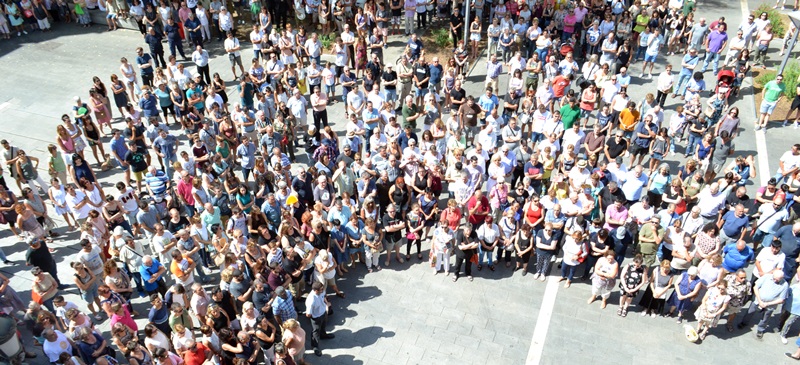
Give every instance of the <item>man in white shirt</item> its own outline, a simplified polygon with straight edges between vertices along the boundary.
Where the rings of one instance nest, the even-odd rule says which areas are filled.
[[[233,32],[227,32],[227,37],[224,43],[224,47],[228,55],[231,65],[232,72],[235,79],[237,78],[235,71],[235,67],[238,63],[238,65],[242,74],[245,72],[243,66],[241,58],[240,48],[240,44],[238,39],[234,37]]]
[[[44,353],[48,358],[51,364],[55,364],[58,363],[60,355],[65,352],[71,354],[73,350],[74,345],[73,341],[60,331],[49,328],[43,331],[42,336],[45,340],[42,345],[42,349]]]
[[[580,152],[582,146],[586,135],[580,128],[580,123],[574,123],[572,128],[565,131],[562,140],[562,144],[565,148],[570,145],[573,145],[575,149],[574,150],[576,154]]]
[[[643,166],[638,165],[624,177],[624,182],[621,188],[628,202],[632,204],[639,200],[648,183],[649,177],[643,174]]]
[[[366,98],[363,92],[359,89],[358,84],[354,84],[352,90],[347,95],[347,112],[354,114],[361,119],[361,117],[363,110],[366,105]]]
[[[700,209],[700,216],[704,219],[705,223],[714,222],[718,220],[720,210],[725,208],[726,199],[730,190],[736,185],[732,184],[725,187],[720,187],[720,184],[715,182],[705,187],[697,196],[697,200],[701,203],[697,205]]]
[[[278,59],[275,53],[271,53],[269,61],[268,60],[265,66],[265,72],[268,74],[269,82],[273,90],[274,90],[277,83],[281,78],[282,73],[285,69],[283,62]]]
[[[730,66],[731,61],[737,61],[738,57],[741,52],[746,46],[747,41],[744,36],[743,30],[740,28],[737,32],[737,37],[731,38],[728,42],[728,51],[724,63],[725,67]]]
[[[763,248],[757,256],[755,262],[755,268],[753,271],[753,275],[755,278],[759,278],[775,270],[783,270],[785,259],[785,254],[781,251],[782,245],[781,241],[774,241],[770,247]]]
[[[779,161],[779,168],[774,177],[776,179],[778,184],[780,184],[797,171],[800,167],[800,144],[794,144],[791,149],[783,154]]]
[[[309,107],[308,103],[305,98],[301,94],[299,88],[295,88],[293,95],[287,102],[287,106],[295,117],[296,121],[295,125],[298,130],[302,130],[306,128],[307,124],[307,110]]]
[[[321,356],[322,354],[319,348],[319,341],[322,339],[330,339],[336,337],[332,334],[327,334],[325,329],[327,322],[327,314],[330,304],[325,295],[325,287],[320,281],[316,281],[312,284],[311,291],[305,300],[306,308],[306,316],[311,320],[312,328],[311,344],[316,356]]]
[[[199,45],[197,45],[195,50],[192,54],[192,60],[196,66],[196,72],[200,75],[205,79],[206,84],[211,84],[210,72],[208,62],[209,64],[209,57],[208,52]]]
[[[320,64],[320,58],[322,46],[321,42],[318,38],[318,34],[315,32],[312,33],[310,38],[305,41],[304,47],[310,59],[316,61],[317,64]]]

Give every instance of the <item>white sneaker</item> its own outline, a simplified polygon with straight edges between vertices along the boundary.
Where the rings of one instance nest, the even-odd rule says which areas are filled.
[[[28,32],[24,30],[23,30],[23,34],[26,34],[27,36]]]
[[[675,156],[675,152],[670,152],[670,156]]]
[[[533,279],[536,280],[538,279],[540,274],[536,273],[535,275],[534,273]]]
[[[782,125],[782,127],[786,127],[788,124],[789,123],[788,120],[785,120]]]
[[[798,122],[794,124],[794,129],[800,129],[800,122]]]
[[[647,73],[649,74],[646,75],[647,79],[652,79],[652,74]]]
[[[786,344],[788,344],[788,339],[786,337],[782,336],[780,338],[781,342],[785,345]]]
[[[547,277],[546,275],[541,275],[539,278],[539,279],[541,282],[545,282]]]
[[[645,76],[645,74],[643,73],[642,74],[641,73],[639,77],[641,78],[644,78]]]
[[[646,311],[643,311],[639,314],[644,317],[645,316],[647,315]]]
[[[657,317],[656,313],[651,313],[651,318],[656,318]]]

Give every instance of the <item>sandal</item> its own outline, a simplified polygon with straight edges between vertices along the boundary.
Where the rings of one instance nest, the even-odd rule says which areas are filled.
[[[623,312],[622,308],[619,308],[617,312],[617,313],[618,316],[622,316],[622,310]]]
[[[706,337],[706,332],[701,332],[703,333],[700,333],[698,337],[700,340],[704,340]]]
[[[627,309],[623,309],[625,310],[622,310],[621,316],[624,317],[628,316],[627,315]]]
[[[477,270],[480,271],[482,270],[482,265],[478,264],[480,265],[477,265]]]
[[[733,332],[734,330],[734,328],[732,324],[728,324],[727,326],[726,324],[726,328],[728,332]]]
[[[495,267],[490,265],[489,268],[491,271],[495,271]]]
[[[453,282],[457,282],[458,278],[458,276],[454,276],[452,279]]]
[[[423,255],[422,254],[418,254],[417,257],[420,261],[421,260],[423,259]]]

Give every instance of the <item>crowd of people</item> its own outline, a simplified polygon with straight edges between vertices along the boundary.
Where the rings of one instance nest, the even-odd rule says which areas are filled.
[[[45,161],[49,183],[39,173],[40,159],[2,139],[3,160],[21,195],[16,195],[0,176],[0,219],[30,245],[25,258],[34,278],[31,304],[27,307],[0,274],[0,308],[6,312],[25,311],[24,320],[52,364],[114,365],[122,358],[134,365],[267,364],[304,364],[307,329],[314,354],[321,356],[332,301],[347,298],[336,281],[367,270],[367,275],[408,262],[430,266],[432,273],[472,281],[483,270],[506,270],[544,282],[552,276],[567,288],[580,281],[591,287],[590,305],[599,297],[603,309],[618,291],[617,315],[672,316],[680,323],[694,316],[700,340],[724,317],[727,331],[742,330],[756,316],[756,336],[761,339],[775,310],[781,308],[781,341],[798,333],[790,327],[800,315],[800,295],[795,295],[799,244],[800,143],[788,147],[774,176],[751,198],[746,186],[757,183],[755,158],[736,153],[735,142],[742,128],[736,100],[741,80],[751,67],[750,50],[763,65],[772,35],[766,15],[746,19],[730,37],[724,17],[707,24],[691,1],[536,1],[473,0],[468,20],[461,1],[294,1],[234,3],[235,18],[220,1],[159,3],[104,1],[111,27],[116,16],[134,16],[145,39],[132,62],[123,56],[118,71],[107,80],[95,76],[87,96],[74,98],[71,111],[62,116]],[[60,236],[53,216],[80,232],[79,253],[70,259],[73,276],[59,275],[49,242]],[[453,54],[446,61],[427,55],[418,31],[434,24],[450,26]],[[207,44],[215,36],[221,41],[236,81],[231,86],[210,70]],[[785,91],[781,75],[765,87],[757,128],[763,128]],[[473,63],[487,74],[480,94],[468,95],[465,73]],[[727,89],[704,81],[705,71],[732,70],[734,79]],[[400,59],[383,59],[389,36],[403,39]],[[343,103],[345,123],[329,123],[328,109],[337,102]],[[627,91],[632,82],[655,86],[655,92],[634,98]],[[320,35],[334,33],[330,62],[324,62]],[[20,27],[17,2],[3,5],[13,27]],[[149,298],[148,313],[137,314],[130,302],[138,296]],[[63,295],[74,284],[89,312]],[[112,188],[101,186],[97,176],[123,177]],[[111,335],[100,334],[94,326],[108,318]],[[94,7],[79,0],[72,15]],[[680,55],[680,64],[664,64],[665,56]],[[253,24],[250,34],[234,29],[242,23]],[[147,318],[142,333],[135,319]],[[459,40],[467,26],[469,43]],[[90,147],[95,165],[84,157]]]

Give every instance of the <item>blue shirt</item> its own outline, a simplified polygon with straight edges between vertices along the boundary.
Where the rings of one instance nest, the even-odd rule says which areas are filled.
[[[156,259],[152,257],[152,265],[149,267],[145,266],[144,263],[140,266],[139,271],[141,275],[144,286],[145,291],[150,292],[155,291],[158,287],[157,281],[150,283],[149,281],[160,269],[163,265]]]
[[[341,210],[333,209],[329,210],[327,218],[327,222],[333,222],[334,219],[338,219],[341,224],[349,223],[348,222],[352,213],[351,212],[349,207],[343,205]]]
[[[723,260],[722,267],[729,272],[734,272],[741,268],[745,267],[749,261],[754,259],[754,252],[749,246],[745,246],[744,250],[740,252],[737,248],[737,242],[731,242],[723,248],[724,259]]]
[[[788,292],[787,303],[789,303],[789,313],[796,315],[800,315],[800,283],[796,283],[791,286],[790,287]]]
[[[741,217],[736,217],[735,211],[728,211],[722,218],[723,222],[722,230],[726,236],[736,239],[740,236],[743,229],[749,225],[749,219],[746,214]]]
[[[139,102],[139,106],[143,113],[146,118],[155,117],[159,116],[158,102],[158,98],[154,95],[150,93],[150,97],[144,97],[140,98]]]
[[[692,56],[688,54],[684,56],[682,60],[682,64],[685,63],[689,65],[697,65],[700,59],[699,55]],[[692,75],[693,71],[687,68],[683,67],[682,66],[680,73],[682,75]]]
[[[157,170],[155,176],[149,173],[145,174],[145,181],[148,186],[153,193],[157,196],[161,196],[162,197],[166,194],[167,184],[169,180],[165,175],[164,171]]]
[[[241,157],[241,164],[242,168],[249,169],[254,169],[255,156],[256,146],[252,143],[248,143],[246,144],[241,144],[237,147],[236,152],[237,156]]]
[[[362,117],[365,122],[369,119],[371,119],[378,118],[378,119],[372,122],[368,123],[367,124],[368,129],[372,129],[376,127],[378,124],[380,120],[378,111],[374,108],[370,109],[367,109],[366,106],[362,112]]]
[[[759,289],[759,296],[763,302],[768,302],[780,299],[785,299],[788,295],[788,284],[784,279],[779,283],[775,283],[774,278],[772,274],[768,274],[758,279],[753,287]]]
[[[176,157],[176,146],[177,140],[175,136],[167,134],[166,138],[158,137],[153,141],[153,145],[158,151],[164,155],[164,160],[171,160]]]
[[[443,69],[441,65],[433,65],[432,63],[429,67],[430,76],[430,80],[429,80],[431,84],[436,85],[440,82],[442,77]]]
[[[115,154],[115,158],[121,163],[129,151],[129,150],[125,142],[124,138],[120,136],[119,138],[112,138],[110,145],[112,150]]]
[[[478,103],[481,108],[485,110],[487,115],[489,115],[493,109],[499,105],[498,99],[493,93],[491,97],[488,97],[484,94],[479,98]]]
[[[138,55],[136,60],[138,65],[142,65],[147,64],[152,60],[151,56],[147,53],[143,53],[142,57]],[[150,75],[154,74],[153,67],[147,67],[145,68],[141,68],[140,71],[142,75]]]
[[[268,201],[264,201],[261,207],[261,211],[265,214],[269,222],[271,229],[276,229],[278,224],[280,223],[281,215],[281,207],[280,203],[276,200],[275,206],[270,205]]]

